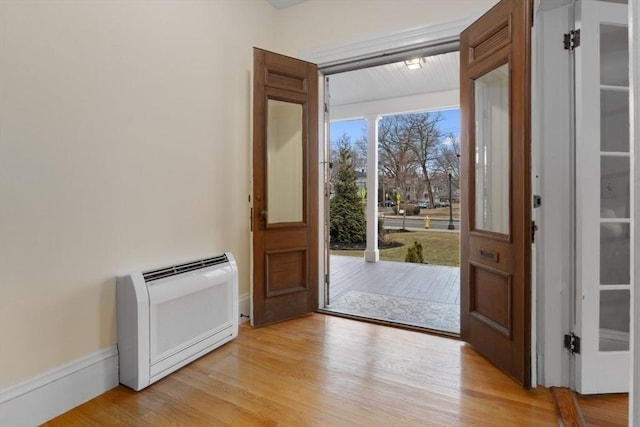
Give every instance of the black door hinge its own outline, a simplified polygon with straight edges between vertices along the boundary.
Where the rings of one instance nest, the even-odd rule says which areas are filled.
[[[564,34],[563,39],[564,49],[566,50],[573,51],[575,48],[580,46],[580,29],[576,30],[572,30]]]
[[[533,208],[537,208],[541,206],[542,202],[542,199],[540,195],[533,195]]]
[[[573,331],[569,334],[564,335],[564,347],[572,354],[580,354],[581,350],[581,340],[579,336],[577,336]]]
[[[531,224],[531,243],[535,243],[535,234],[538,229],[538,227],[535,221],[532,221]]]

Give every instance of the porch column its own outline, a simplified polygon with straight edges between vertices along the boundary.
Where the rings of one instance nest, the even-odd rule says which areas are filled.
[[[366,235],[367,243],[367,247],[365,253],[365,260],[368,262],[375,262],[379,261],[378,237],[378,147],[378,124],[379,116],[375,115],[365,116],[367,123],[367,202],[366,209],[367,231]]]

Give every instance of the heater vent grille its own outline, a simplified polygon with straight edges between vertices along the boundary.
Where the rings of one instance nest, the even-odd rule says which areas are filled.
[[[227,263],[228,261],[226,254],[223,254],[218,256],[199,260],[154,270],[147,271],[142,273],[145,282],[148,283],[160,279],[173,276],[211,266]]]

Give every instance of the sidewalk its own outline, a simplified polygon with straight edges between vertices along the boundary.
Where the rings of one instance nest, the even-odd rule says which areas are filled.
[[[406,218],[409,219],[419,219],[424,220],[425,216],[429,216],[430,220],[436,220],[449,221],[449,215],[444,216],[442,215],[432,215],[428,213],[424,214],[422,213],[418,215],[407,215]],[[378,216],[379,218],[402,219],[404,218],[404,215],[387,214],[379,212]],[[459,217],[453,216],[453,221],[457,223],[457,222],[461,221]]]
[[[420,218],[424,219],[425,216],[429,216],[430,219],[441,220],[449,220],[450,210],[449,212],[449,207],[440,207],[442,208],[422,209],[419,215],[407,215],[406,218]],[[383,216],[389,218],[402,218],[404,215],[397,215],[393,213],[393,208],[378,208],[378,215],[379,217]],[[460,208],[458,203],[454,203],[453,208],[453,217],[454,221],[460,221]]]

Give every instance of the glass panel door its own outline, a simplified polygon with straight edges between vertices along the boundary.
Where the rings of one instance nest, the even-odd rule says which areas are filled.
[[[633,219],[631,187],[634,172],[631,161],[632,147],[629,140],[629,64],[627,18],[627,5],[590,1],[577,3],[576,15],[581,26],[581,44],[576,49],[576,127],[577,149],[576,156],[577,284],[577,333],[581,338],[581,352],[577,357],[577,389],[582,394],[623,392],[628,390],[629,367],[630,291],[634,272],[632,268],[632,223]]]
[[[301,104],[269,99],[267,115],[267,196],[268,212],[267,216],[268,224],[303,222],[303,142],[302,138],[303,130],[303,109]]]
[[[475,169],[475,229],[505,234],[509,234],[509,184],[510,180],[509,167],[510,161],[509,138],[509,64],[504,64],[476,79],[474,84],[475,100],[476,126]]]
[[[630,309],[630,215],[630,178],[629,127],[628,28],[624,25],[601,23],[600,28],[600,109],[601,122],[600,143],[600,176],[601,180],[600,203],[600,326],[599,351],[629,351]]]

